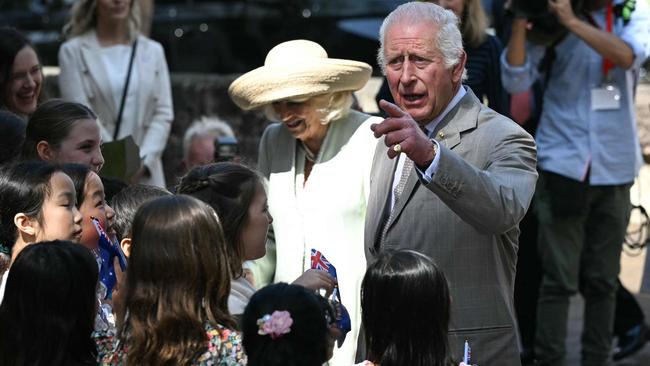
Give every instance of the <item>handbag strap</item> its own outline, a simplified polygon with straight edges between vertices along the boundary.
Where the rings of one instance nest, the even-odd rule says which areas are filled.
[[[137,44],[137,38],[132,47],[126,79],[125,84],[122,95],[118,114],[115,125],[115,128],[113,136],[113,140],[116,140],[119,133],[120,127],[121,125],[123,112],[127,94],[130,81],[130,75],[131,75],[134,58],[136,52]]]

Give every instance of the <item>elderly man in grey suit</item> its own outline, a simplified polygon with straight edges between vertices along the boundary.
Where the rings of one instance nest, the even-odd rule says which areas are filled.
[[[462,82],[466,58],[455,14],[431,3],[414,2],[401,5],[384,20],[380,33],[379,61],[397,105],[381,100],[380,107],[389,115],[383,122],[372,126],[373,133],[385,143],[378,145],[373,162],[369,202],[365,226],[366,257],[370,263],[380,251],[407,248],[429,255],[444,271],[449,281],[452,298],[450,341],[453,359],[461,360],[465,339],[470,343],[472,354],[471,362],[484,366],[520,365],[513,301],[513,289],[519,232],[518,225],[528,208],[537,181],[535,140],[514,122],[484,106]]]

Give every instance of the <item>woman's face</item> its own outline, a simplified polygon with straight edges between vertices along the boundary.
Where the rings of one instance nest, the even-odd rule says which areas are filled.
[[[29,46],[25,46],[16,54],[9,78],[6,86],[4,103],[9,110],[17,114],[27,116],[32,114],[35,110],[37,105],[37,101],[40,94],[43,77],[40,64],[37,56],[33,48]]]
[[[97,121],[92,119],[83,119],[75,122],[70,130],[67,137],[62,141],[58,149],[54,150],[54,161],[61,163],[75,163],[87,165],[95,172],[99,172],[104,163],[104,159],[101,150],[101,143],[100,130]]]
[[[302,141],[310,148],[312,144],[319,147],[326,136],[328,126],[321,123],[323,115],[317,110],[319,106],[314,106],[313,99],[302,102],[283,101],[273,103],[273,108],[280,120],[295,138]]]
[[[80,243],[91,249],[97,248],[99,235],[92,222],[93,217],[98,219],[109,236],[114,234],[112,227],[115,214],[114,210],[106,203],[105,196],[104,187],[99,176],[95,173],[91,171],[86,178],[84,186],[84,195],[83,200],[79,208],[82,218],[81,224],[83,229]]]
[[[436,2],[441,6],[454,12],[454,13],[457,17],[461,18],[461,17],[463,13],[465,4],[465,0],[440,0]]]
[[[82,234],[82,227],[81,223],[82,219],[80,212],[76,207],[75,190],[72,180],[62,172],[55,172],[50,179],[50,192],[46,197],[42,207],[42,213],[41,222],[37,224],[36,241],[65,240],[80,241]]]
[[[96,0],[96,13],[98,18],[103,20],[114,21],[125,21],[128,17],[131,10],[131,0]]]
[[[268,210],[267,201],[267,196],[262,185],[258,183],[256,189],[255,195],[248,210],[248,216],[241,234],[241,241],[244,246],[244,260],[252,260],[260,258],[264,256],[266,252],[266,240],[269,227],[273,220]]]

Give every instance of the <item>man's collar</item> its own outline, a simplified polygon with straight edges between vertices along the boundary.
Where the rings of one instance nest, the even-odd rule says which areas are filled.
[[[435,118],[425,126],[425,127],[429,134],[433,131],[439,122],[457,105],[467,92],[464,86],[460,85],[459,89],[455,95],[451,100],[445,109]]]

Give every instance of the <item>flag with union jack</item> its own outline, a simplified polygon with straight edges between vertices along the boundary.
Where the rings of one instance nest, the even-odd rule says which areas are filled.
[[[113,241],[109,238],[99,220],[93,217],[92,221],[99,236],[98,242],[100,267],[99,274],[100,281],[106,286],[107,290],[106,299],[110,299],[112,294],[112,290],[117,281],[114,266],[114,258],[117,257],[122,271],[126,270],[126,259],[118,242],[117,241]]]
[[[329,299],[333,304],[336,311],[336,325],[342,332],[342,338],[337,340],[338,346],[340,348],[344,340],[346,335],[351,329],[351,320],[348,311],[342,304],[340,291],[336,284]],[[330,263],[321,252],[315,249],[311,249],[311,268],[326,271],[338,282],[338,279],[336,269],[333,264]]]

